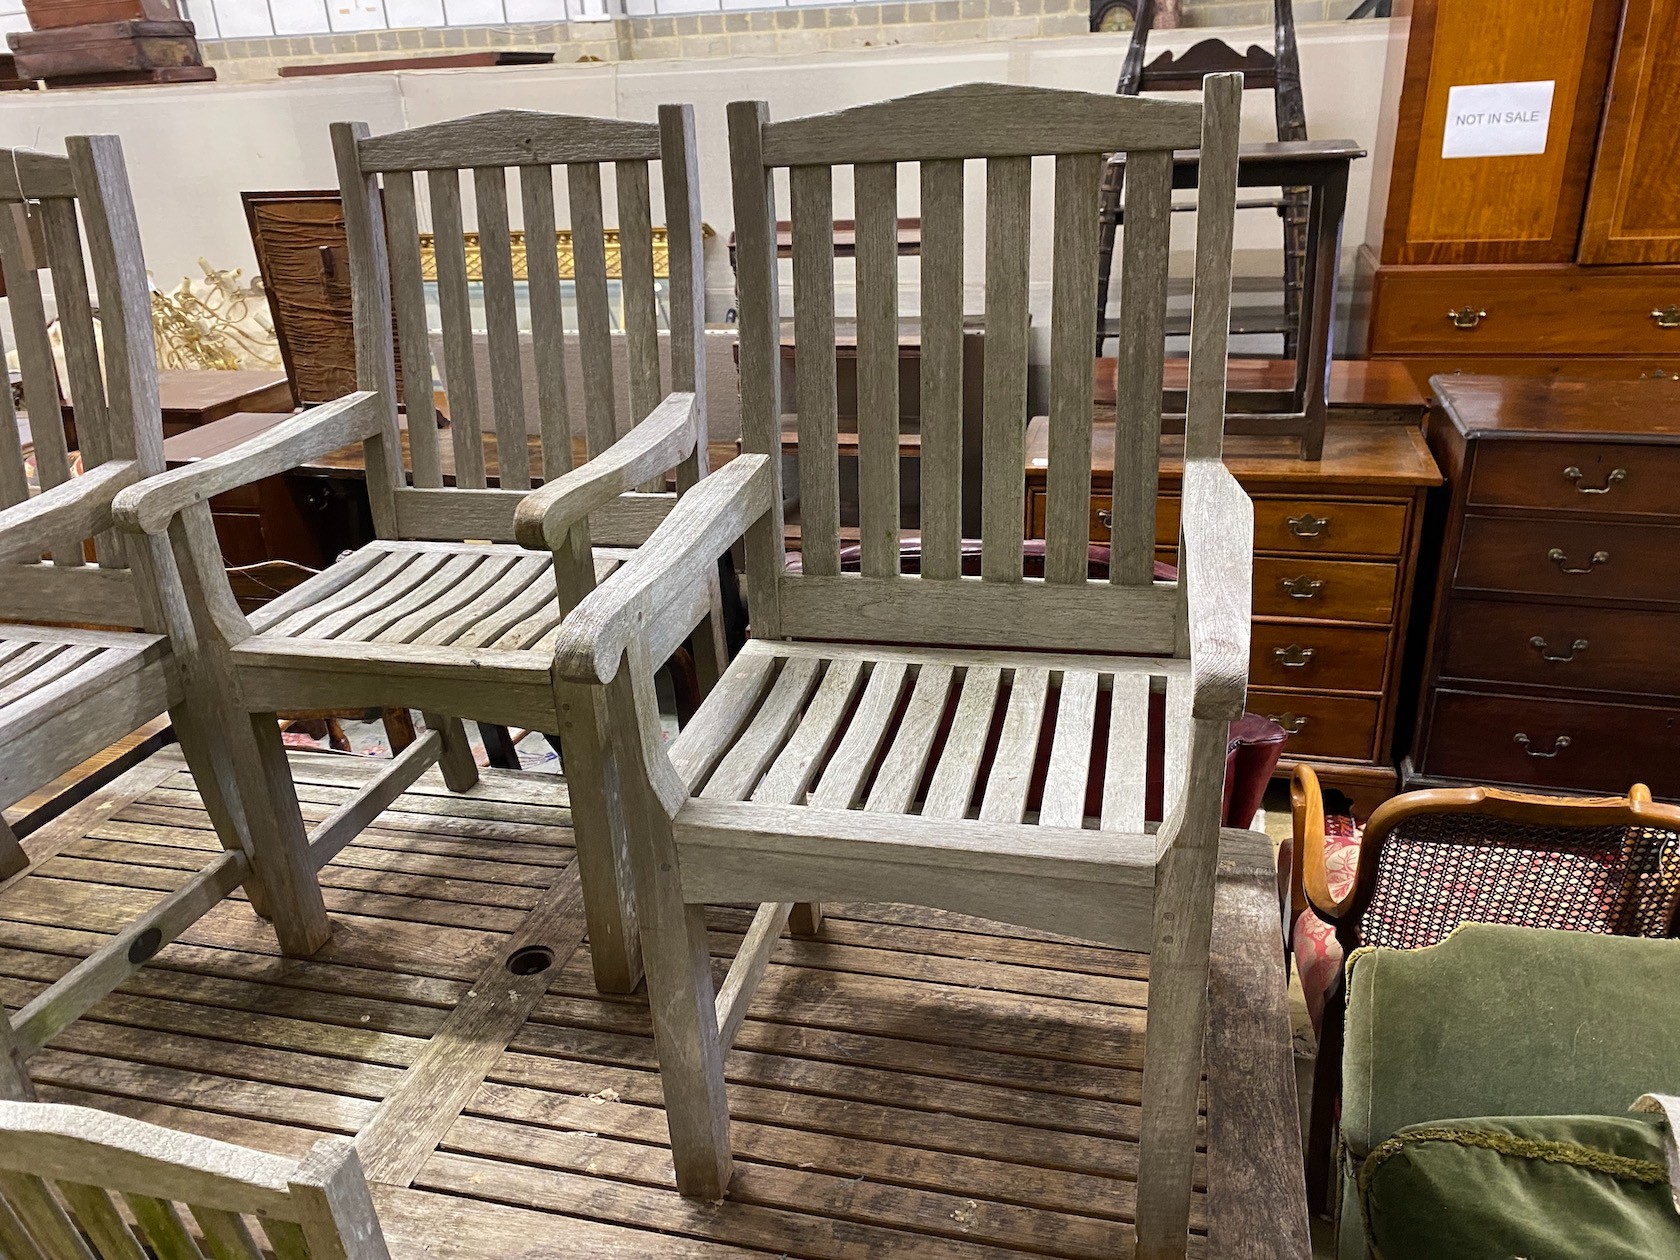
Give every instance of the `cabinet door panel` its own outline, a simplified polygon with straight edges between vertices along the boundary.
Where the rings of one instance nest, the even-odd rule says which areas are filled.
[[[1589,263],[1663,263],[1680,261],[1680,129],[1674,124],[1680,116],[1680,60],[1674,53],[1680,45],[1680,0],[1627,0],[1581,237],[1580,260]]]

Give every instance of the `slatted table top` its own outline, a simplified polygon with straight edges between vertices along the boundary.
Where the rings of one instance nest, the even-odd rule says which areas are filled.
[[[556,960],[551,988],[484,1074],[451,1081],[465,1105],[437,1117],[410,1166],[373,1187],[394,1257],[903,1256],[980,1260],[1023,1254],[1094,1258],[1128,1254],[1147,974],[1142,957],[931,911],[889,906],[833,906],[816,941],[783,940],[728,1062],[738,1168],[730,1202],[714,1208],[687,1203],[674,1192],[645,1000],[596,995],[576,895],[565,787],[554,776],[489,771],[470,798],[453,797],[429,774],[323,871],[335,939],[312,960],[286,960],[242,899],[224,903],[28,1062],[40,1096],[114,1111],[296,1157],[324,1133],[363,1134],[383,1102],[413,1089],[416,1063],[446,1081],[453,1069],[433,1034],[495,978],[484,969],[549,888],[557,892],[577,947]],[[1232,832],[1215,920],[1207,1154],[1194,1210],[1195,1256],[1306,1257],[1306,1223],[1275,900],[1264,852]],[[32,869],[0,887],[0,997],[14,1009],[213,856],[217,843],[177,752],[161,752],[27,839]],[[371,772],[363,760],[303,754],[293,761],[307,820],[317,822]],[[747,909],[715,908],[710,917],[721,970],[750,920]]]

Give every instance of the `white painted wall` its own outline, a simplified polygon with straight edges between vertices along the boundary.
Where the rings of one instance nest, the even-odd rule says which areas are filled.
[[[150,270],[161,287],[171,288],[203,258],[216,266],[255,268],[239,192],[335,186],[327,124],[342,119],[364,120],[377,133],[494,108],[512,107],[652,120],[661,101],[692,101],[699,121],[703,215],[716,234],[707,244],[710,316],[721,319],[732,290],[724,243],[732,227],[724,107],[728,101],[757,95],[769,101],[773,117],[790,117],[975,79],[1111,91],[1125,45],[1124,35],[879,49],[782,58],[570,64],[550,67],[392,72],[245,84],[0,94],[0,144],[60,151],[66,134],[113,132],[123,137]],[[1309,132],[1318,138],[1351,138],[1370,148],[1375,136],[1387,22],[1305,24],[1299,34]],[[1239,271],[1276,274],[1280,231],[1275,215],[1259,211],[1239,215]],[[1151,49],[1181,49],[1214,33],[1237,45],[1269,42],[1269,30],[1161,32]],[[1275,137],[1270,93],[1253,93],[1245,104],[1245,139]],[[1365,221],[1371,172],[1367,161],[1354,166],[1346,221],[1356,228]],[[978,280],[982,191],[977,171],[970,181],[970,270]],[[1034,276],[1045,283],[1034,305],[1047,309],[1048,241],[1035,251]],[[1051,187],[1047,163],[1035,184],[1035,217],[1049,214]],[[915,171],[905,170],[900,212],[915,214]],[[850,189],[842,172],[836,186],[836,215],[849,213]],[[1179,215],[1174,245],[1190,247],[1190,215]],[[915,260],[906,260],[902,287],[915,288]],[[850,283],[845,265],[836,277],[843,293]],[[1350,259],[1356,240],[1344,239],[1344,255]]]

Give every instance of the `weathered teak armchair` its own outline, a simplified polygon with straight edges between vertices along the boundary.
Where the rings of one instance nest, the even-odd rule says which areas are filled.
[[[113,500],[120,490],[163,470],[162,437],[149,287],[120,145],[115,137],[71,137],[68,157],[0,149],[0,250],[41,492],[31,498],[10,389],[0,389],[0,670],[0,805],[14,803],[166,710],[226,852],[12,1016],[0,1015],[0,1098],[29,1096],[23,1060],[242,883],[260,909],[288,897],[287,872],[267,849],[246,846],[242,815],[203,694],[194,636],[176,570],[161,540],[124,538],[113,530]],[[84,472],[72,478],[57,374],[43,299],[43,271],[50,280],[65,359],[63,385],[74,407],[75,443]],[[0,823],[0,882],[27,870],[28,854]],[[92,321],[97,297],[100,336]]]
[[[279,1260],[389,1260],[384,1237],[354,1145],[346,1138],[322,1138],[301,1162],[87,1108],[43,1103],[0,1102],[0,1254],[15,1258],[70,1257],[127,1260],[212,1256],[225,1260],[273,1255]]]
[[[705,406],[695,389],[704,365],[698,185],[691,108],[670,106],[652,123],[500,111],[371,138],[364,123],[333,126],[352,266],[360,393],[301,414],[249,446],[172,471],[118,499],[118,520],[148,535],[168,531],[237,729],[255,826],[302,871],[317,870],[435,761],[452,790],[467,791],[477,779],[461,718],[559,732],[553,647],[562,615],[649,534],[677,500],[662,487],[671,469],[685,490],[706,472]],[[214,542],[207,499],[358,440],[365,451],[370,501],[379,538],[246,619],[235,606]],[[282,707],[418,707],[430,729],[360,795],[306,836],[272,714]],[[567,724],[563,748],[597,984],[611,992],[634,989],[641,972],[630,890],[616,878],[622,852],[598,712]],[[415,173],[425,172],[434,236],[455,477],[445,485],[434,414]],[[615,397],[600,174],[604,163],[615,167],[629,374],[626,409]],[[473,369],[471,308],[464,251],[461,168],[472,169],[494,392],[481,401]],[[649,167],[661,164],[670,248],[672,394],[661,386],[652,256]],[[516,194],[522,206],[539,434],[527,435],[508,203]],[[668,621],[685,629],[653,650],[662,661],[702,619],[710,619],[698,653],[702,680],[722,667],[714,580]],[[565,330],[555,239],[555,167],[564,166],[576,260],[576,330]],[[290,953],[311,953],[330,933],[317,884],[305,879],[281,937]],[[567,334],[581,341],[588,461],[575,469],[563,366]],[[407,477],[396,403],[393,300],[407,404]],[[545,485],[532,492],[528,442],[539,438]]]
[[[1251,505],[1219,460],[1240,80],[1219,75],[1197,105],[988,84],[958,87],[777,124],[753,101],[728,107],[739,255],[745,453],[691,493],[633,559],[571,614],[556,645],[562,675],[606,688],[619,755],[649,990],[679,1188],[687,1196],[721,1198],[732,1174],[723,1059],[795,902],[810,927],[821,898],[924,904],[1151,952],[1137,1228],[1140,1256],[1182,1256],[1186,1243],[1226,732],[1246,696]],[[1200,146],[1203,155],[1180,581],[1152,580],[1171,150]],[[1103,152],[1130,153],[1124,282],[1128,313],[1112,580],[1087,579],[1097,201]],[[669,608],[686,606],[720,552],[745,535],[752,639],[669,750],[661,744],[648,649],[670,639]],[[1023,578],[1022,545],[1032,158],[1054,156],[1053,264],[1048,555],[1043,579]],[[832,168],[853,166],[857,227],[862,573],[839,571],[833,337]],[[960,576],[960,391],[965,159],[985,160],[986,360],[982,575]],[[916,162],[921,186],[922,563],[919,577],[899,572],[896,190]],[[799,404],[803,571],[783,565],[773,174],[790,168],[797,339]],[[746,900],[763,903],[724,984],[713,992],[703,905]],[[1166,690],[1168,818],[1155,834],[1144,827],[1145,731],[1150,690]],[[1031,789],[1036,749],[1049,745],[1049,772],[1040,798]],[[1100,779],[1100,816],[1086,814],[1087,783]]]

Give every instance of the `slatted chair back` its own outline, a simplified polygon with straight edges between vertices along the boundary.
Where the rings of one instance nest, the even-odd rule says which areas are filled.
[[[264,1260],[389,1260],[386,1245],[353,1142],[342,1138],[323,1139],[300,1162],[82,1107],[40,1103],[0,1102],[0,1252],[17,1260],[145,1260],[149,1255],[170,1260]]]
[[[531,350],[540,432],[542,478],[551,480],[574,466],[566,369],[568,338],[580,353],[587,456],[597,456],[674,391],[697,393],[698,452],[705,454],[702,241],[692,108],[667,105],[654,123],[502,110],[372,137],[365,124],[334,124],[333,135],[350,245],[358,385],[390,399],[391,423],[367,448],[373,519],[381,537],[457,541],[469,537],[514,542],[513,513],[521,492],[531,488],[520,328],[521,290],[515,279],[511,224],[516,204],[523,222]],[[433,235],[454,483],[447,491],[434,413],[433,370],[420,246],[421,194],[416,176],[423,176]],[[590,518],[594,543],[639,546],[675,500],[652,486],[604,508]],[[618,308],[628,351],[628,409],[614,400],[613,305],[608,284],[602,168],[610,163],[615,180],[620,264]],[[662,385],[652,227],[651,166],[659,164],[669,245],[671,371]],[[574,249],[576,327],[568,327],[556,248],[556,177],[562,167]],[[462,176],[470,177],[482,267],[481,314],[476,314],[466,261]],[[395,361],[400,352],[412,487],[398,455]],[[486,325],[491,389],[482,397],[472,354],[475,317]]]
[[[150,294],[120,143],[112,136],[70,137],[68,157],[0,148],[0,255],[10,311],[11,347],[18,355],[30,450],[26,456],[11,389],[0,389],[0,507],[11,507],[32,495],[26,460],[33,462],[38,489],[48,490],[69,480],[78,459],[84,475],[108,463],[134,460],[139,476],[160,472],[164,465]],[[130,572],[124,540],[108,529],[94,541],[95,563],[85,561],[84,539],[67,537],[46,556],[0,556],[0,619],[45,620],[160,629],[158,614]],[[62,348],[63,372],[59,371],[54,341]],[[68,423],[63,401],[71,403],[73,426]],[[47,316],[49,292],[55,316]]]
[[[778,124],[757,101],[729,106],[738,248],[743,436],[747,451],[779,454],[782,404],[776,367],[780,300],[775,261],[776,171],[787,168],[792,223],[801,568],[784,571],[781,511],[747,539],[754,633],[761,636],[1172,654],[1179,639],[1178,593],[1153,577],[1173,150],[1200,147],[1218,160],[1204,161],[1197,239],[1186,456],[1218,458],[1221,446],[1240,77],[1210,78],[1205,105],[996,84],[970,84]],[[1098,191],[1105,152],[1128,153],[1111,569],[1105,581],[1088,578]],[[841,573],[834,354],[835,295],[832,232],[835,167],[852,167],[856,224],[860,574]],[[921,222],[920,575],[901,574],[898,354],[900,311],[896,222],[908,164],[919,164]],[[1048,497],[1043,578],[1024,578],[1024,433],[1028,404],[1029,265],[1035,239],[1052,239]],[[965,255],[984,258],[983,472],[978,487],[962,484],[962,379]],[[965,189],[973,160],[984,160],[984,250],[964,250]],[[981,574],[961,575],[963,493],[980,494]],[[1046,222],[1032,222],[1033,159],[1054,159],[1054,207]]]

